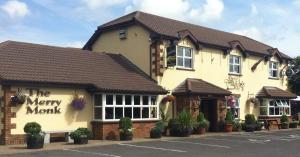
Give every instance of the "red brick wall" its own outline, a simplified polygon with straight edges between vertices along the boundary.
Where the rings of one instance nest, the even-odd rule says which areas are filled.
[[[118,122],[92,122],[92,129],[94,134],[94,138],[104,140],[102,139],[109,140],[115,140],[119,139],[119,129],[118,131],[119,126]],[[134,130],[133,133],[135,138],[142,138],[149,137],[151,128],[153,128],[156,122],[157,121],[135,121],[137,122],[133,122],[133,126]]]

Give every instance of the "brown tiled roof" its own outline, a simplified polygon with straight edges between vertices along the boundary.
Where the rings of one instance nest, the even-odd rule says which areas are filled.
[[[283,90],[277,87],[268,86],[264,86],[257,94],[256,97],[261,98],[285,98],[292,99],[297,97],[296,95],[288,91]]]
[[[108,29],[111,29],[121,27],[125,25],[134,24],[139,24],[143,26],[147,29],[152,32],[166,37],[177,38],[180,31],[186,30],[190,32],[195,38],[199,44],[201,44],[213,46],[217,46],[221,48],[226,50],[231,48],[230,42],[237,41],[240,43],[245,50],[252,54],[261,55],[269,55],[268,49],[273,49],[272,47],[265,44],[244,36],[239,35],[205,27],[175,20],[142,12],[138,11],[123,16],[100,26],[98,28],[93,35],[89,40],[84,47],[84,49],[90,49],[92,44],[96,41],[100,34]],[[291,59],[290,57],[282,53],[281,54],[282,58]]]
[[[94,52],[72,48],[66,48],[42,45],[11,41],[0,43],[0,74],[1,82],[23,82],[46,83],[69,84],[77,84],[89,86],[92,86],[100,91],[134,92],[153,93],[166,93],[166,91],[128,60],[123,56],[119,54],[113,54]]]
[[[231,92],[227,90],[210,83],[202,80],[203,79],[201,79],[188,78],[179,85],[172,91],[172,94],[176,95],[177,94],[191,94],[208,95],[222,95],[226,96],[231,94]]]

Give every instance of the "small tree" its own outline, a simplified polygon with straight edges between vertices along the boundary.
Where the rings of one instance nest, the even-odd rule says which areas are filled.
[[[234,119],[233,116],[232,112],[230,111],[231,110],[227,111],[225,119],[226,124],[233,124]]]

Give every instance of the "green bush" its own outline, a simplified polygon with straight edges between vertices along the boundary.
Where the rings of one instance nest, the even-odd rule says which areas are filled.
[[[91,138],[92,134],[91,131],[86,128],[80,128],[76,129],[73,133],[72,131],[69,136],[71,137],[71,139],[86,138]]]
[[[280,119],[280,122],[283,123],[287,123],[289,120],[287,116],[286,115],[282,115]]]
[[[201,112],[199,112],[199,115],[197,117],[197,122],[200,122],[205,121],[205,118],[203,113]]]
[[[191,114],[192,113],[190,113],[185,110],[184,110],[178,114],[177,118],[178,124],[179,122],[180,128],[181,130],[188,129],[189,129],[193,128],[194,122],[193,118]]]
[[[41,132],[41,125],[38,123],[34,122],[31,122],[27,123],[24,127],[24,131],[25,133],[33,135],[38,134]]]
[[[130,118],[126,117],[122,117],[119,121],[119,129],[125,130],[129,130],[132,129],[132,122]]]
[[[173,136],[188,136],[190,135],[195,124],[191,114],[187,112],[185,110],[181,112],[180,112],[176,118],[172,119],[170,119],[168,124],[170,131],[170,135]]]
[[[226,124],[233,124],[234,119],[233,116],[232,112],[230,111],[231,110],[227,111],[225,119]]]
[[[206,128],[206,130],[209,126],[209,123],[205,118],[203,113],[201,111],[197,117],[197,122],[194,124],[196,124],[195,128],[197,129],[198,128]]]
[[[245,116],[245,124],[248,125],[255,125],[256,124],[256,120],[254,115],[252,114],[248,114],[246,115]]]
[[[242,129],[242,124],[238,121],[240,120],[234,120],[233,123],[233,131],[241,131]]]
[[[155,127],[153,127],[159,130],[162,132],[164,131],[164,125],[163,121],[159,121],[155,123]]]

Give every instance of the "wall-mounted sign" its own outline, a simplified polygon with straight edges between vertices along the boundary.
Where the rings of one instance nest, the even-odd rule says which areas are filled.
[[[29,95],[27,98],[26,104],[27,106],[26,111],[27,109],[26,114],[59,114],[61,113],[61,109],[60,106],[62,102],[62,100],[49,99],[50,93],[51,95],[50,91],[43,91],[39,89],[33,88],[28,88],[27,90],[29,91]]]
[[[239,89],[243,90],[245,85],[246,84],[242,81],[241,81],[239,77],[235,77],[230,75],[226,80],[225,78],[225,82],[228,90],[241,90]]]

